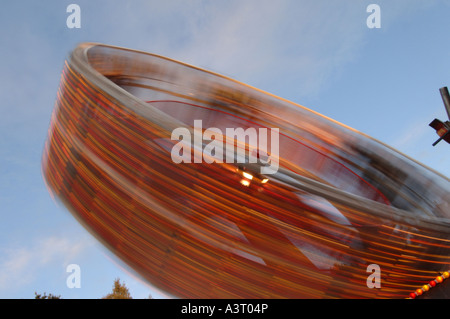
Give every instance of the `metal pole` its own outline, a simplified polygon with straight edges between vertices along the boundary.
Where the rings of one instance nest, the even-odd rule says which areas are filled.
[[[447,112],[448,117],[450,120],[450,97],[449,92],[447,87],[443,87],[439,89]]]
[[[449,130],[434,143],[431,145],[433,146],[437,145],[441,140],[446,138],[450,133],[450,130]]]

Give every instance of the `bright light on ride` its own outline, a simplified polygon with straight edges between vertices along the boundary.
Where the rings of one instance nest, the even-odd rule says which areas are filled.
[[[250,181],[246,179],[242,179],[241,182],[241,184],[247,187],[249,187],[250,183]]]
[[[243,176],[248,179],[251,180],[253,179],[253,175],[249,174],[250,173],[243,172]]]
[[[266,178],[264,178],[261,182],[261,184],[264,184],[268,182],[270,180]]]

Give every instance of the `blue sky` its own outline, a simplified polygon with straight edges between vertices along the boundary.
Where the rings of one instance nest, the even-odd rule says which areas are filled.
[[[447,119],[439,92],[441,86],[450,86],[450,0],[363,0],[223,1],[105,1],[73,1],[50,0],[42,1],[4,0],[0,12],[0,236],[0,298],[34,298],[34,292],[58,294],[65,298],[100,298],[110,291],[115,278],[119,277],[128,286],[134,298],[165,297],[129,272],[82,228],[68,212],[53,201],[46,188],[41,175],[41,157],[64,61],[72,49],[80,42],[99,42],[161,54],[223,74],[298,103],[350,126],[386,143],[449,177],[450,146],[444,142],[435,147],[430,146],[438,137],[428,125],[434,118]],[[381,29],[368,29],[366,7],[373,2],[381,7]],[[66,8],[73,2],[81,7],[81,29],[68,29]],[[66,267],[70,264],[78,264],[81,269],[81,288],[68,289]]]

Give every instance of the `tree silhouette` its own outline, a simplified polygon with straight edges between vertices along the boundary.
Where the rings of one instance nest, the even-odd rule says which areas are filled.
[[[36,291],[35,293],[35,299],[61,299],[61,296],[51,295],[53,294],[46,295],[45,291],[43,295],[39,294]]]
[[[119,278],[118,278],[116,279],[115,279],[113,287],[112,292],[102,298],[103,299],[132,299],[128,289],[125,284],[121,284]]]
[[[128,289],[124,283],[121,283],[119,278],[116,278],[113,285],[112,292],[108,294],[102,298],[100,299],[133,299],[130,294],[130,293]],[[42,295],[35,292],[35,299],[62,299],[60,295],[56,296],[56,295],[49,294],[47,295],[44,291],[44,294]],[[153,299],[152,295],[150,294],[149,293],[148,299]]]

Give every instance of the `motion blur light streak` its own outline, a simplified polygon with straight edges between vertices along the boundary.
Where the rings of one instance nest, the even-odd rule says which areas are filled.
[[[437,272],[447,270],[450,263],[450,184],[448,178],[426,168],[378,141],[305,108],[231,79],[157,55],[104,45],[85,43],[76,48],[64,68],[43,156],[43,173],[50,192],[63,202],[76,218],[109,249],[149,282],[175,297],[186,298],[404,298],[420,283],[434,278]],[[174,128],[185,127],[193,133],[194,120],[201,120],[205,127],[213,127],[225,132],[225,128],[279,128],[279,169],[274,175],[260,174],[261,163],[173,163],[170,151],[176,142],[170,139]],[[371,289],[366,286],[367,268],[372,263],[381,267],[381,288]],[[235,145],[249,151],[251,145],[241,145],[235,140]],[[192,156],[203,156],[196,149]]]

